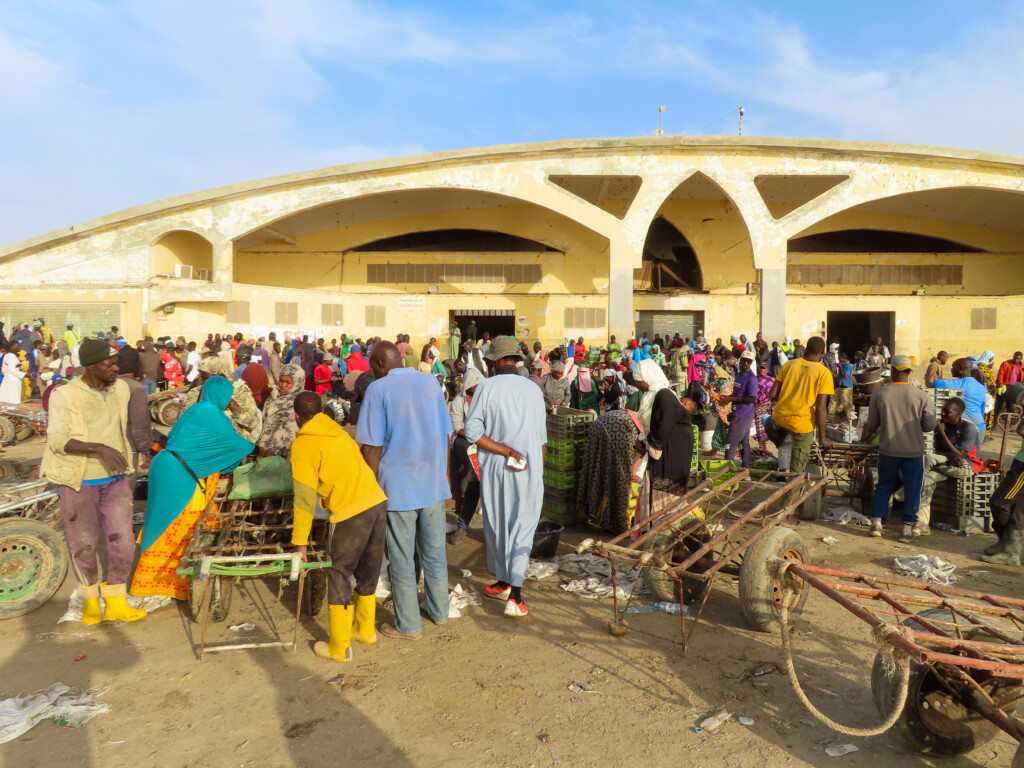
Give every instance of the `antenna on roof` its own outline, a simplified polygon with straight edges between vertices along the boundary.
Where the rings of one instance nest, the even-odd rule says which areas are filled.
[[[741,105],[739,108],[739,126],[738,135],[742,137],[742,127],[743,117],[745,113],[745,108]]]
[[[659,137],[663,135],[663,122],[662,115],[666,110],[666,106],[660,106],[658,111],[659,113],[659,123],[658,127],[655,132],[655,136],[659,136]]]

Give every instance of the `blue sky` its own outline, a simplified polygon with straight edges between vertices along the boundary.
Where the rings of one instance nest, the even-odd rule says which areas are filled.
[[[571,138],[651,135],[657,125],[657,107],[665,104],[665,134],[734,134],[738,105],[745,105],[744,134],[891,141],[1023,154],[1024,4],[992,1],[980,4],[931,0],[747,3],[704,0],[548,2],[363,2],[359,0],[168,1],[0,0],[0,245],[152,200],[254,178],[361,160],[465,147]]]

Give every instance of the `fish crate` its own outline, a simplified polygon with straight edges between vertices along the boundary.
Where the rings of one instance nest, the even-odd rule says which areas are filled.
[[[961,389],[951,389],[931,388],[927,390],[931,393],[937,416],[943,404],[946,401],[953,398],[963,398],[964,391]]]
[[[575,490],[578,480],[578,474],[575,468],[565,469],[561,467],[551,467],[546,461],[543,472],[543,480],[545,487],[545,491],[549,488],[556,490],[564,490],[571,489]]]
[[[584,441],[588,438],[590,426],[597,419],[597,414],[593,412],[561,407],[555,407],[552,413],[547,415],[546,420],[547,435],[549,441]]]
[[[584,521],[584,516],[580,511],[579,507],[574,499],[570,501],[557,501],[546,498],[542,505],[541,514],[544,518],[563,525],[581,525]]]
[[[937,484],[932,501],[932,509],[950,515],[980,517],[990,517],[990,500],[998,484],[998,475],[994,473],[980,473],[968,478],[951,478]]]
[[[578,468],[582,463],[586,452],[587,440],[581,440],[561,439],[559,440],[549,440],[546,445],[545,458],[545,466],[561,469]]]

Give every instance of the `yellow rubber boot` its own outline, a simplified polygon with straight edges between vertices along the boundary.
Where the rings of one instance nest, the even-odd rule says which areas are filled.
[[[110,585],[105,583],[100,586],[100,593],[105,603],[105,620],[110,621],[135,621],[148,616],[147,612],[131,608],[127,602],[126,584]]]
[[[353,593],[355,604],[355,611],[353,639],[363,644],[373,644],[377,642],[375,626],[376,595],[370,595],[364,596],[357,593]]]
[[[100,593],[99,584],[95,585],[79,585],[78,590],[78,594],[83,600],[83,613],[82,620],[84,625],[93,625],[101,623],[104,619],[103,613],[99,602]]]
[[[317,656],[340,662],[349,662],[352,657],[351,642],[354,612],[354,606],[329,605],[329,625],[330,637],[329,642],[316,642],[314,646],[314,652]]]

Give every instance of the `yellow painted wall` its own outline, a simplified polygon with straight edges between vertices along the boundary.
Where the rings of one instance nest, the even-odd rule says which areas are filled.
[[[755,269],[749,235],[745,224],[733,205],[727,201],[679,199],[666,201],[658,213],[682,233],[696,253],[702,272],[704,290],[712,292],[745,290],[747,282],[758,282],[759,276]]]

